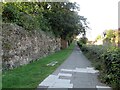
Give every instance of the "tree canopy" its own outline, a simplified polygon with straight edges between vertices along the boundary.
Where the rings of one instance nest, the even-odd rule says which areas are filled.
[[[60,37],[64,39],[70,39],[75,35],[79,35],[77,34],[81,33],[85,34],[85,28],[87,27],[86,20],[87,19],[82,16],[78,15],[78,11],[80,10],[79,5],[77,3],[65,2],[8,2],[3,4],[3,12],[2,16],[3,18],[3,22],[12,22],[17,24],[27,29],[28,30],[40,30],[52,32],[56,37]]]
[[[117,34],[116,32],[115,34],[115,30],[109,29],[111,30],[107,30],[106,29],[105,34],[104,40],[106,40],[110,42],[113,42],[113,39],[116,38]]]
[[[96,38],[96,42],[97,40],[101,40],[102,38],[101,34],[100,36],[99,34]]]

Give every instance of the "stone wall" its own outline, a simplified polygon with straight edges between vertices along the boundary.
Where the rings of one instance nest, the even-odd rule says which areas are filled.
[[[58,37],[57,39],[53,36],[51,36],[42,31],[37,31],[35,30],[31,31],[23,30],[25,29],[15,24],[12,24],[8,23],[6,24],[2,24],[2,37],[3,35],[2,42],[2,49],[3,53],[2,58],[2,66],[3,70],[16,68],[16,67],[30,63],[38,59],[39,58],[45,57],[46,56],[50,54],[56,52],[54,51],[59,51],[61,46],[61,41]]]

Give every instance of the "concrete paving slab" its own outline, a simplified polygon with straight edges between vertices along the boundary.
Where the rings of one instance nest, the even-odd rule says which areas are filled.
[[[59,73],[58,76],[62,76],[71,77],[73,75],[71,74],[63,73]]]
[[[70,80],[62,79],[59,79],[55,80],[55,83],[61,83],[66,84],[70,84]]]
[[[111,87],[107,86],[96,86],[97,90],[112,90]]]
[[[75,70],[71,69],[61,69],[61,71],[70,72],[75,72],[88,73],[98,73],[100,71],[96,70],[93,70],[93,68],[87,68],[89,67],[85,68],[76,68]]]
[[[59,76],[55,75],[49,75],[45,80],[44,78],[44,82],[51,82],[56,80],[56,78],[57,80]]]
[[[83,68],[77,68],[76,67],[75,72],[80,72],[87,73],[87,69]]]
[[[86,67],[86,69],[95,70],[94,67]]]
[[[74,72],[74,70],[70,69],[61,69],[61,71],[70,72]]]
[[[88,73],[98,73],[100,71],[96,70],[92,69],[94,68],[90,68],[86,67],[88,68],[77,68],[76,67],[75,72]]]
[[[47,86],[48,86],[48,87],[53,85],[55,83],[53,82],[43,82],[38,85],[40,86],[45,86],[43,87]]]
[[[48,88],[73,88],[73,84],[61,83],[56,83],[52,86]]]
[[[106,86],[96,86],[96,88],[110,88],[112,87]]]
[[[54,75],[50,75],[40,83],[39,86],[52,86],[54,83],[58,78],[58,76]]]

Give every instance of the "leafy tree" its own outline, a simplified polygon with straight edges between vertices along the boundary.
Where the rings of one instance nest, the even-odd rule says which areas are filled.
[[[81,37],[83,38],[80,38],[80,42],[83,44],[86,44],[88,40],[89,39],[85,37]]]
[[[101,34],[100,36],[99,34],[96,38],[96,40],[101,40],[102,38]]]
[[[3,15],[2,13],[3,21],[6,22],[12,22],[17,24],[29,30],[33,30],[37,29],[37,30],[41,29],[41,30],[49,32],[53,32],[53,34],[57,37],[61,37],[63,39],[68,40],[72,40],[74,36],[80,34],[78,33],[83,33],[85,36],[85,30],[87,26],[86,18],[85,18],[82,16],[78,15],[77,11],[79,10],[79,5],[75,3],[65,2],[14,2],[12,3],[8,2],[3,4]]]
[[[116,37],[115,32],[114,30],[106,30],[105,32],[106,34],[104,40],[106,40],[110,42],[112,42],[112,40]]]
[[[86,22],[86,18],[82,17],[84,16],[79,16],[77,12],[75,11],[78,10],[79,10],[79,8],[77,4],[75,3],[70,3],[59,2],[55,3],[48,3],[47,6],[46,5],[45,3],[45,5],[46,7],[44,7],[47,11],[48,12],[44,12],[44,16],[48,19],[49,19],[50,24],[55,35],[62,38],[63,39],[71,39],[69,38],[75,35],[78,35],[80,32],[85,33],[85,29],[81,21],[85,22],[84,23]],[[48,7],[49,5],[49,8],[45,8]]]
[[[110,39],[115,37],[114,30],[107,30],[106,33],[106,37]]]

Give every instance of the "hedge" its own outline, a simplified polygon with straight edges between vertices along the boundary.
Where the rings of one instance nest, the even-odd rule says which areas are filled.
[[[85,53],[89,53],[91,57],[92,55],[94,59],[95,57],[96,63],[99,62],[99,66],[101,74],[101,78],[104,83],[108,84],[113,87],[113,88],[118,89],[120,88],[120,48],[114,47],[108,47],[100,45],[80,45],[80,43],[78,43],[78,44],[83,52]],[[97,65],[96,67],[98,67]]]

